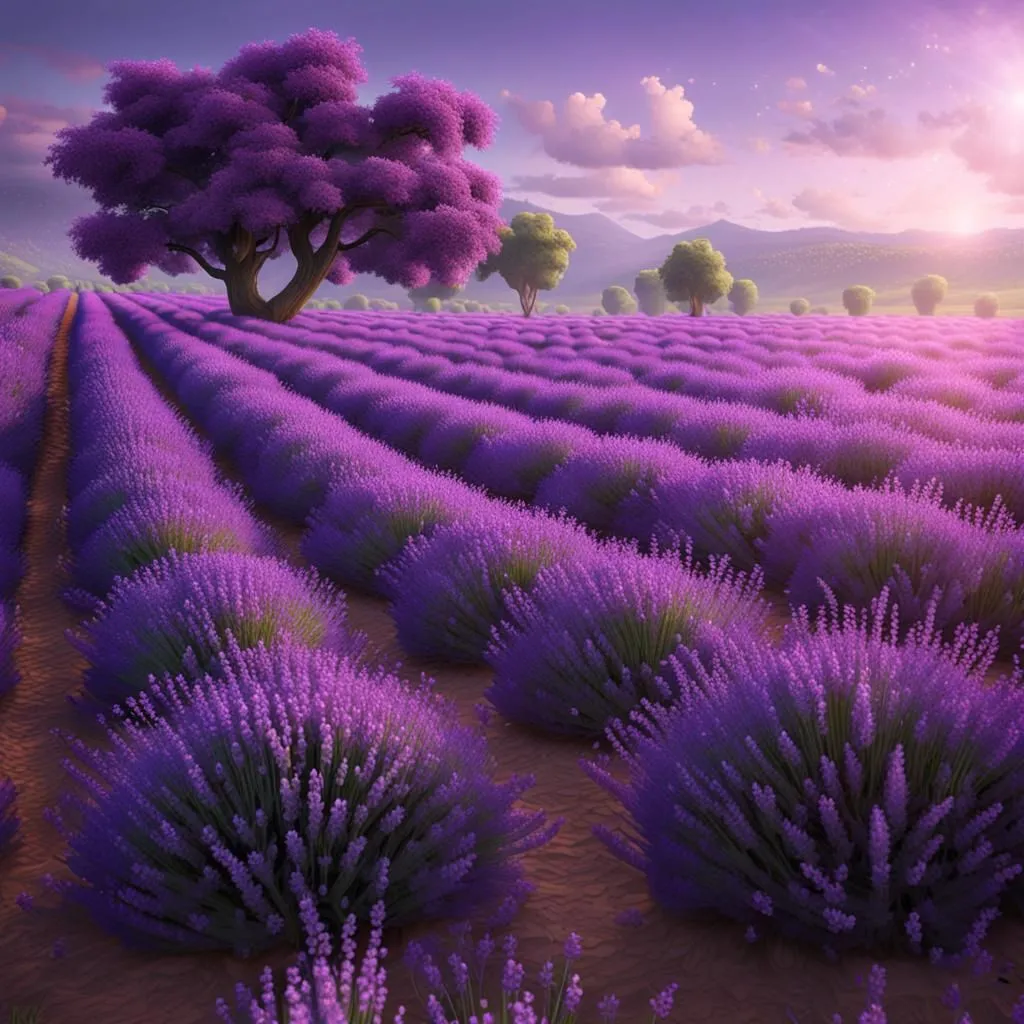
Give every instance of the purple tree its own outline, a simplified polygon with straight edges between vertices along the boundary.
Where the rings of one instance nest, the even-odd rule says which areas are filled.
[[[434,282],[453,286],[463,284],[489,255],[499,250],[501,186],[496,177],[462,158],[463,147],[485,148],[492,141],[498,118],[482,100],[447,83],[412,74],[393,79],[394,89],[366,107],[357,103],[357,86],[367,80],[358,43],[312,28],[281,43],[248,44],[216,73],[203,69],[180,72],[170,60],[112,63],[104,100],[111,109],[98,112],[87,125],[62,129],[46,160],[56,176],[90,189],[101,210],[74,222],[70,233],[76,251],[120,284],[138,280],[151,265],[173,275],[201,270],[224,283],[232,311],[280,322],[293,317],[325,278],[336,284],[347,284],[355,273],[372,273],[408,289]],[[291,279],[273,299],[261,298],[257,279],[265,262],[290,251],[297,264]]]

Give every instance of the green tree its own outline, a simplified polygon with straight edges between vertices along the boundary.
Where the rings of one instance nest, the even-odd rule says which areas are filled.
[[[465,304],[460,301],[453,301],[448,303],[447,308],[449,312],[457,314],[464,314],[466,311]]]
[[[577,246],[567,231],[556,228],[552,217],[548,214],[523,212],[514,216],[509,226],[498,230],[502,249],[490,256],[477,269],[478,280],[485,281],[495,273],[499,274],[510,288],[517,292],[524,316],[529,317],[534,310],[538,292],[551,290],[558,285],[569,265],[569,255]]]
[[[728,298],[734,312],[740,316],[747,315],[756,307],[759,297],[758,289],[755,283],[749,279],[736,279],[728,293]]]
[[[0,278],[0,288],[11,289],[18,289],[22,287],[22,282],[16,275],[6,275]]]
[[[323,308],[331,310],[340,310],[343,308],[340,300],[331,298],[333,299],[327,299],[323,301]]]
[[[816,306],[811,309],[810,312],[811,315],[820,316],[825,316],[829,315],[829,311],[828,307],[824,306]]]
[[[66,290],[71,290],[71,283],[67,277],[63,275],[52,275],[46,281],[47,288],[51,291]]]
[[[560,304],[555,306],[554,313],[558,315],[568,315],[571,311],[570,307],[564,304]]]
[[[675,303],[689,303],[690,316],[703,316],[705,304],[713,303],[728,293],[733,283],[733,278],[726,268],[724,256],[712,247],[708,239],[699,238],[690,242],[677,243],[658,271],[668,300]]]
[[[667,301],[664,285],[659,270],[655,269],[641,270],[634,282],[634,290],[640,311],[646,315],[653,316],[663,315],[666,311]]]
[[[464,304],[466,312],[471,313],[477,313],[481,311],[481,304],[475,300],[466,300]]]
[[[434,313],[440,313],[442,308],[441,300],[435,296],[436,297],[430,297],[424,300],[421,307],[421,312]]]
[[[842,304],[849,314],[853,316],[864,316],[869,314],[876,294],[869,286],[857,285],[845,289],[842,294]]]
[[[436,298],[441,302],[451,299],[462,290],[463,285],[453,286],[444,285],[432,280],[428,284],[417,288],[409,289],[407,293],[415,311],[425,311],[427,301]]]
[[[602,316],[606,315],[605,311],[602,307],[597,307],[592,310],[592,316]]]
[[[944,299],[948,291],[948,282],[944,277],[932,274],[921,278],[914,283],[911,289],[911,298],[917,310],[920,315],[934,315],[936,308]]]
[[[809,301],[803,298],[799,298],[792,301],[789,306],[790,312],[796,316],[802,316],[808,314],[811,308]]]
[[[602,294],[602,307],[609,315],[632,314],[637,311],[637,302],[625,287],[618,285],[614,285],[605,289]]]
[[[998,316],[999,304],[998,297],[993,293],[989,292],[979,295],[974,304],[975,315],[982,318],[992,318]]]
[[[343,308],[347,310],[365,311],[369,309],[369,300],[365,295],[359,294],[355,294],[346,299],[343,304]]]

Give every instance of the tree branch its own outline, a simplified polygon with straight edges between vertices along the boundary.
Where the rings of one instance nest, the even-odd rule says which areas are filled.
[[[203,255],[193,248],[175,243],[167,243],[167,249],[170,251],[183,253],[193,258],[198,265],[210,276],[219,280],[226,280],[226,271],[216,267],[209,263]]]
[[[257,246],[254,250],[254,255],[259,256],[269,255],[276,249],[280,237],[281,227],[279,224],[275,229],[273,240],[268,249],[262,250],[257,248],[269,240],[266,238],[260,239],[254,244]]]
[[[396,240],[400,240],[400,236],[386,227],[376,226],[366,231],[360,237],[353,241],[348,243],[339,242],[337,248],[339,253],[348,251],[354,249],[363,244],[376,235],[385,234]]]

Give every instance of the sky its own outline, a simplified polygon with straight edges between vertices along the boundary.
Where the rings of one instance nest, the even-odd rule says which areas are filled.
[[[678,232],[723,218],[768,231],[815,225],[884,232],[923,229],[971,233],[996,227],[1024,227],[1024,0],[992,0],[983,4],[944,0],[620,0],[371,0],[154,0],[35,0],[5,5],[0,38],[0,232],[38,224],[60,227],[94,207],[87,192],[53,179],[42,162],[55,130],[86,121],[103,106],[104,65],[113,60],[171,59],[180,67],[218,67],[246,42],[282,39],[313,26],[359,41],[369,78],[360,99],[373,100],[397,76],[414,70],[475,92],[495,108],[502,122],[494,145],[467,157],[501,176],[507,196],[565,213],[602,212],[641,236]]]

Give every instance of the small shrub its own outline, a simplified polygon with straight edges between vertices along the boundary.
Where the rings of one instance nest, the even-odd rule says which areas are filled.
[[[344,598],[310,571],[297,570],[281,560],[233,552],[172,555],[146,567],[116,585],[94,620],[85,625],[80,635],[68,637],[89,662],[83,678],[85,693],[104,710],[146,690],[150,676],[181,675],[194,679],[217,674],[220,655],[227,649],[229,636],[242,650],[262,644],[268,648],[283,642],[329,649],[357,660],[365,646],[365,638],[346,629]]]
[[[927,627],[898,644],[884,593],[868,615],[830,608],[813,627],[805,616],[792,625],[781,648],[733,646],[710,674],[695,659],[691,664],[694,692],[671,710],[650,706],[628,726],[611,725],[609,734],[631,773],[627,786],[613,779],[604,762],[584,764],[587,774],[622,800],[638,836],[634,841],[598,826],[596,832],[615,853],[646,873],[654,900],[673,914],[709,908],[747,925],[752,939],[763,929],[833,949],[906,947],[916,952],[975,950],[1021,871],[1024,848],[1024,736],[1021,725],[1024,695],[1006,682],[988,687],[983,678],[992,660],[984,642],[943,647]]]
[[[65,798],[64,813],[50,812],[69,844],[68,865],[76,880],[66,895],[87,908],[99,925],[132,947],[161,950],[232,950],[243,956],[274,945],[302,944],[302,899],[309,895],[324,926],[339,929],[350,912],[363,921],[382,897],[389,925],[463,914],[502,898],[521,878],[518,855],[548,841],[559,825],[544,825],[544,815],[512,806],[533,780],[516,777],[498,785],[483,737],[458,723],[454,709],[425,687],[415,691],[385,670],[369,670],[327,651],[285,645],[273,649],[231,650],[219,669],[222,679],[158,684],[128,708],[154,722],[148,729],[130,720],[110,732],[114,749],[91,748],[70,734],[68,770],[83,786]]]

